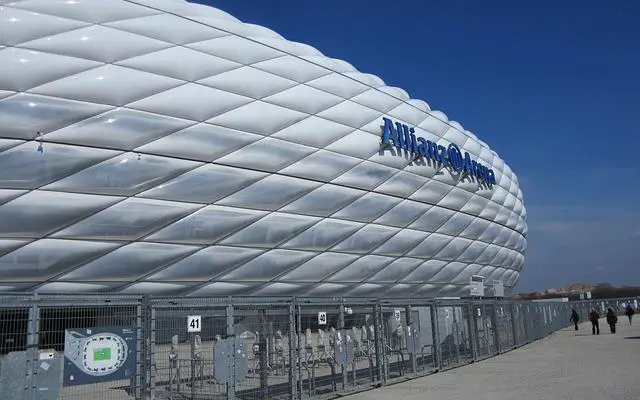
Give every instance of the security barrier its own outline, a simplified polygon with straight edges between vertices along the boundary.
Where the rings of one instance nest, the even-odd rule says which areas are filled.
[[[568,303],[560,301],[526,302],[494,300],[337,298],[265,298],[245,297],[187,298],[107,295],[97,296],[37,295],[0,295],[0,399],[31,399],[298,399],[318,397],[327,398],[430,374],[493,356],[542,338],[568,325],[572,307],[577,310],[584,322],[593,307],[603,311],[612,306],[621,314],[624,304],[637,304],[638,299],[595,300]]]

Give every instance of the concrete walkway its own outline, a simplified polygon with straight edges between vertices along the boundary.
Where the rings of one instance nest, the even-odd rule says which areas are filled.
[[[573,328],[560,331],[549,337],[521,348],[478,363],[439,373],[426,377],[345,397],[350,400],[387,400],[391,399],[414,400],[520,400],[524,399],[539,400],[640,400],[640,315],[637,315],[633,326],[629,326],[626,316],[619,317],[618,332],[612,336],[604,319],[600,319],[601,335],[592,337],[590,324],[582,324],[578,333]]]

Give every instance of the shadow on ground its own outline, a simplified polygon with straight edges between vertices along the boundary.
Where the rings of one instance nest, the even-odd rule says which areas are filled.
[[[624,337],[624,339],[640,339],[640,336],[631,336],[629,337]]]

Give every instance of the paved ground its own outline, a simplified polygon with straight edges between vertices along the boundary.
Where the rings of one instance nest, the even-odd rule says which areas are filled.
[[[600,336],[592,336],[590,327],[583,323],[577,333],[572,329],[565,329],[547,338],[511,352],[477,363],[407,382],[349,396],[347,400],[386,400],[390,399],[415,400],[519,400],[523,399],[540,400],[636,400],[640,398],[640,318],[636,318],[631,328],[625,316],[620,318],[617,335],[611,335],[605,320],[600,319],[601,331]]]

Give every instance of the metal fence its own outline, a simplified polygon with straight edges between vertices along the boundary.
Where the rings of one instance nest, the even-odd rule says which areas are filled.
[[[429,374],[496,355],[544,337],[568,325],[571,308],[576,307],[584,321],[591,307],[605,308],[615,304],[618,309],[625,300],[581,302],[525,302],[482,300],[466,300],[334,298],[186,298],[126,296],[0,295],[0,399],[7,399],[280,399],[327,398]]]

